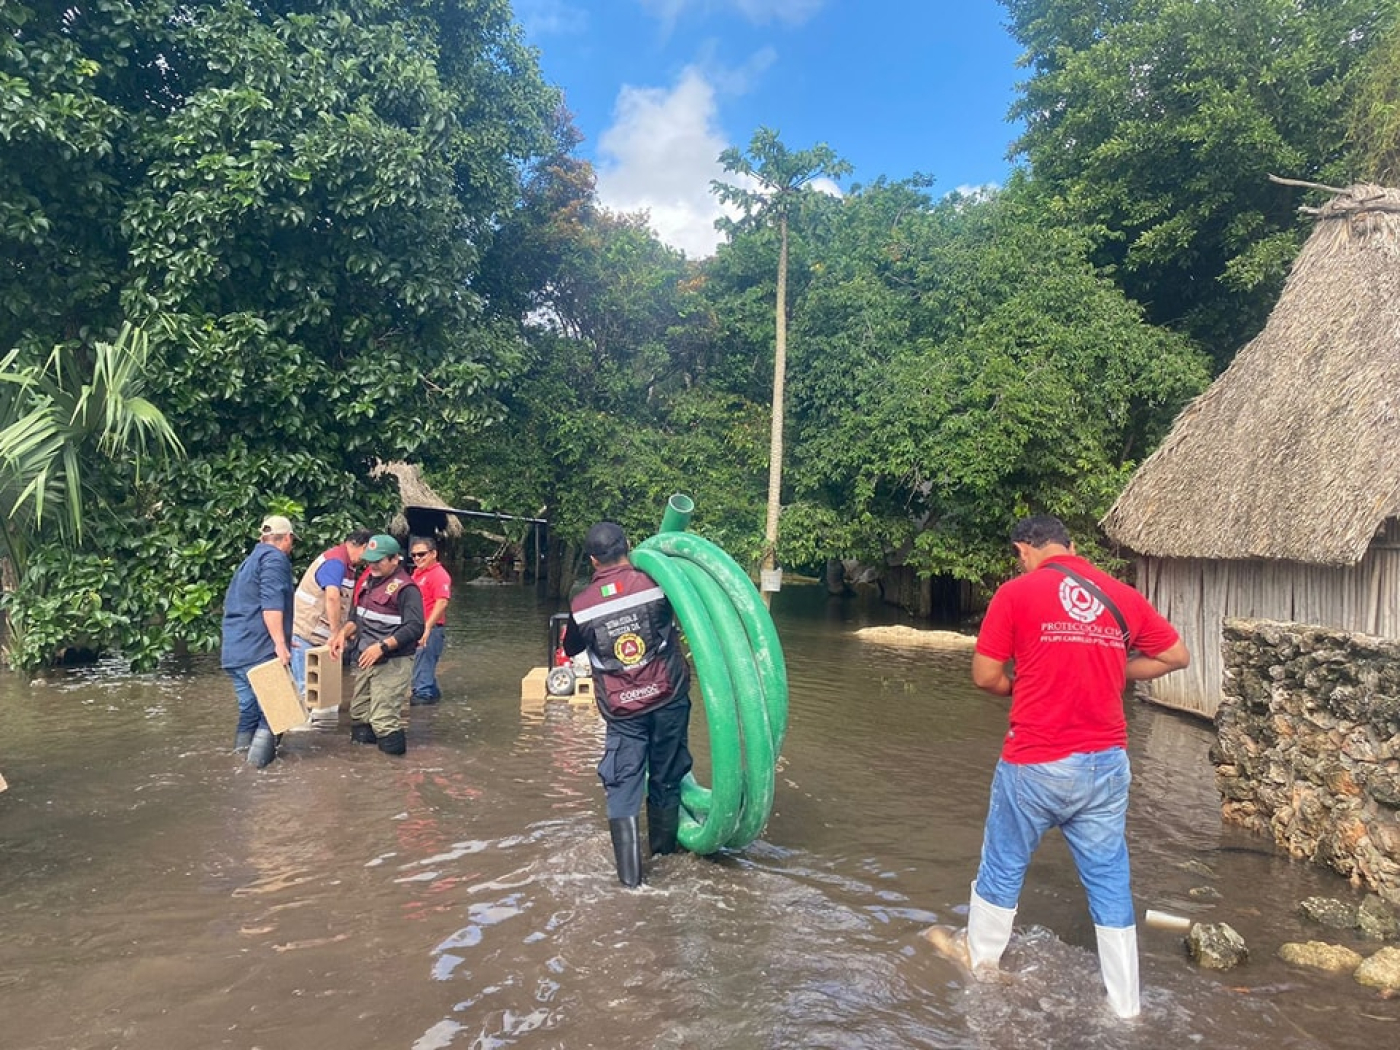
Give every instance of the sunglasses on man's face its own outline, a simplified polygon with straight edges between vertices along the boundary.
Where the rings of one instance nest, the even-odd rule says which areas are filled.
[[[410,557],[415,560],[426,557],[431,552],[427,551],[414,551],[410,553]]]

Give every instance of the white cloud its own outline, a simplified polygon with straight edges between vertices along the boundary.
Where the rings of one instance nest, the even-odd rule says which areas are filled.
[[[616,103],[613,124],[600,136],[597,187],[598,200],[611,211],[649,211],[651,227],[660,239],[695,259],[712,254],[722,237],[713,227],[722,210],[710,190],[711,180],[728,178],[716,157],[728,146],[716,123],[715,89],[697,69],[689,68],[672,89],[623,86]]]

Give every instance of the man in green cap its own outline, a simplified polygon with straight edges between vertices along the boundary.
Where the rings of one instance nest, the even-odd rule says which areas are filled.
[[[350,710],[353,743],[376,743],[385,754],[404,755],[407,749],[402,706],[411,679],[414,653],[425,628],[421,592],[401,563],[401,547],[391,535],[373,535],[361,558],[370,568],[357,593],[348,620],[329,643],[331,656],[338,660],[348,644],[357,670]]]

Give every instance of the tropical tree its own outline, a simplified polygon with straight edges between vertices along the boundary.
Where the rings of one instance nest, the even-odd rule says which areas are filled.
[[[793,396],[800,439],[793,463],[792,554],[810,565],[835,554],[879,563],[897,550],[915,572],[977,583],[994,581],[1005,568],[1005,535],[1017,515],[1055,512],[1087,538],[1137,462],[1153,448],[1184,401],[1203,389],[1209,377],[1204,358],[1186,337],[1146,324],[1140,309],[1094,267],[1086,233],[1059,225],[1019,178],[1004,192],[988,198],[951,197],[921,209],[916,185],[879,186],[853,193],[842,203],[842,236],[829,247],[834,265],[814,278],[794,318],[801,349]]]
[[[1146,311],[1149,321],[1185,330],[1209,347],[1221,367],[1264,322],[1306,232],[1297,215],[1298,192],[1268,181],[1269,174],[1333,184],[1346,181],[1350,99],[1369,54],[1396,18],[1396,0],[1003,0],[1031,73],[1011,111],[1026,127],[1012,151],[1028,160],[1037,184],[1063,219],[1094,234],[1094,257]]]
[[[0,508],[6,552],[18,572],[24,572],[26,549],[46,525],[54,526],[59,537],[70,544],[82,541],[85,519],[86,466],[100,459],[128,464],[137,480],[148,457],[183,453],[183,447],[165,417],[143,394],[149,348],[146,333],[125,324],[113,342],[98,341],[92,346],[90,364],[84,362],[76,348],[59,346],[41,363],[23,363],[24,353],[14,348],[0,360]]]
[[[89,529],[88,494],[106,495],[101,482],[115,473],[137,484],[146,465],[184,451],[164,414],[143,396],[149,348],[146,334],[125,324],[113,342],[96,341],[90,349],[59,345],[42,361],[27,361],[24,351],[12,348],[0,361],[0,533],[14,582],[25,581],[30,565],[30,553],[41,538],[56,537],[66,547],[77,548]],[[25,648],[21,637],[11,652]]]
[[[308,538],[334,540],[348,521],[379,521],[391,495],[368,475],[376,459],[449,460],[463,440],[502,417],[499,392],[524,361],[519,325],[476,288],[491,243],[549,137],[559,93],[545,84],[504,0],[107,0],[91,6],[12,0],[0,5],[0,256],[0,344],[31,356],[53,345],[85,345],[125,317],[142,320],[150,339],[149,394],[173,422],[190,458],[146,473],[119,504],[125,528],[104,534],[105,558],[140,558],[143,571],[127,590],[146,607],[126,609],[114,629],[127,656],[186,641],[206,647],[217,635],[215,580],[226,578],[241,553],[247,526],[280,502],[301,505]],[[43,561],[54,585],[83,575],[57,547]],[[180,594],[178,617],[162,606]],[[121,578],[98,566],[91,579]]]
[[[836,180],[850,173],[851,167],[824,143],[807,150],[791,151],[781,141],[776,131],[762,127],[755,132],[746,152],[731,147],[720,154],[719,160],[727,172],[741,177],[739,184],[714,181],[711,187],[722,204],[736,206],[743,215],[738,222],[723,222],[731,235],[744,228],[772,227],[778,234],[777,281],[774,312],[774,355],[770,434],[768,489],[761,570],[776,569],[782,475],[788,310],[787,297],[789,224],[817,178]]]
[[[497,510],[543,512],[550,520],[556,558],[599,517],[612,517],[639,535],[652,530],[670,493],[688,491],[703,506],[706,535],[733,545],[757,506],[741,470],[762,448],[753,444],[755,406],[712,385],[710,373],[715,342],[702,269],[656,239],[642,216],[610,213],[592,198],[592,171],[580,162],[557,156],[539,170],[527,189],[526,204],[499,232],[486,270],[488,294],[515,307],[521,316],[525,366],[502,396],[505,418],[457,453],[455,462],[434,474],[435,485],[464,499],[472,497]]]

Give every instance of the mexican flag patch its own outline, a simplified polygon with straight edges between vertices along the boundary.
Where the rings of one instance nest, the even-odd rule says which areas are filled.
[[[616,595],[618,592],[618,588],[616,584],[609,583],[604,585],[600,589],[600,593],[602,597],[610,597]]]

